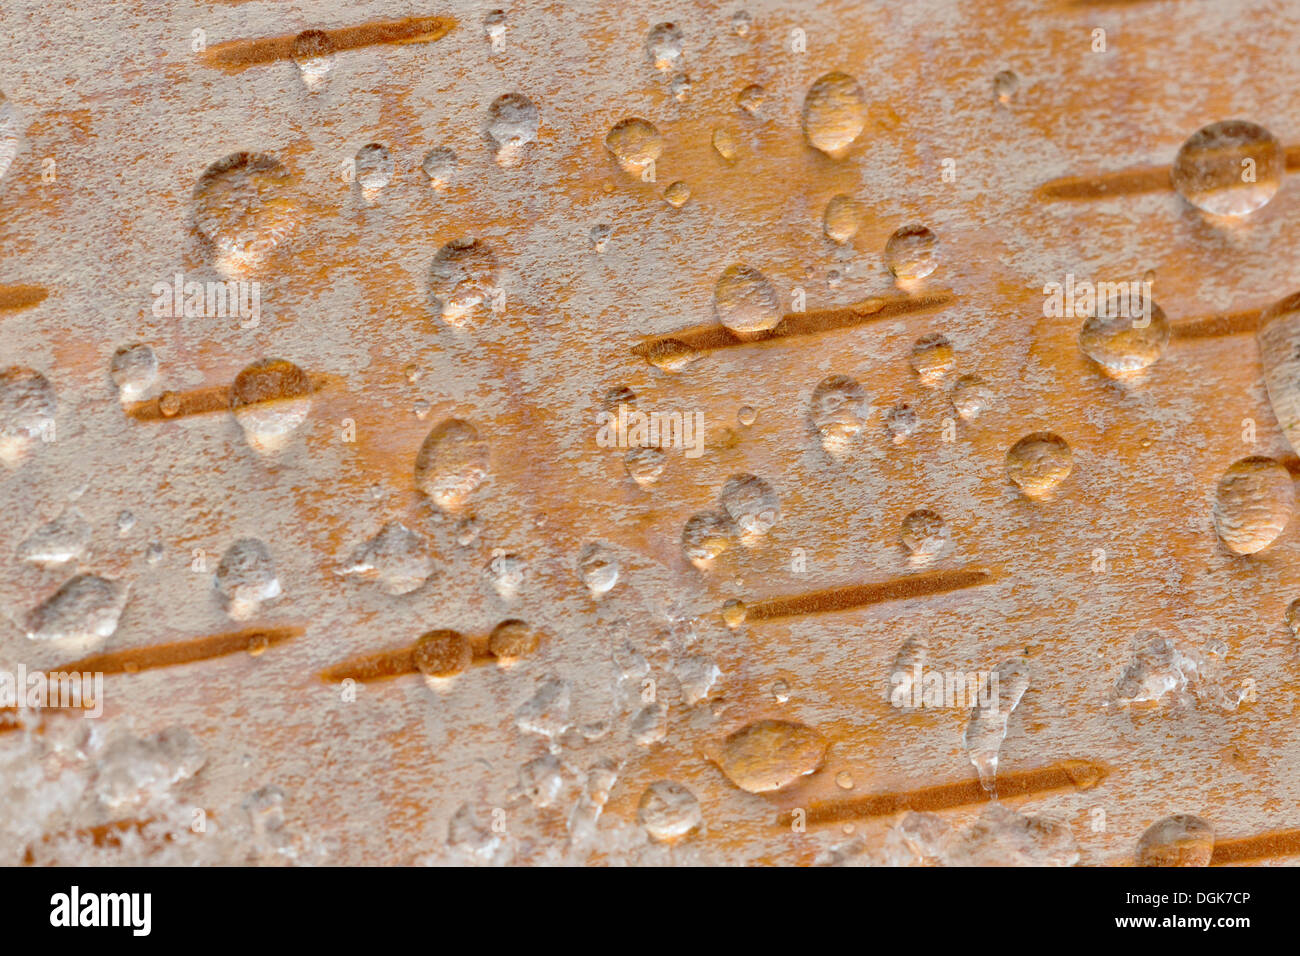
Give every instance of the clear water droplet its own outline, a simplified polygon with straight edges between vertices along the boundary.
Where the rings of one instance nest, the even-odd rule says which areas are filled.
[[[81,512],[72,506],[64,510],[56,519],[40,526],[23,540],[17,550],[17,556],[20,560],[46,567],[53,567],[84,558],[92,535],[92,528]]]
[[[10,469],[16,468],[38,440],[53,437],[57,401],[54,388],[44,376],[30,368],[12,366],[0,372],[0,462]]]
[[[607,545],[598,542],[587,545],[578,555],[578,567],[579,575],[588,588],[593,597],[598,597],[608,592],[617,584],[621,570],[621,564],[615,551]]]
[[[655,25],[649,32],[646,43],[647,57],[656,70],[665,71],[677,68],[682,61],[683,53],[683,34],[679,27],[672,23],[665,22]]]
[[[752,474],[738,474],[730,477],[724,485],[719,498],[719,503],[732,520],[740,533],[742,542],[749,544],[767,534],[778,521],[780,514],[779,500],[775,491],[766,481]]]
[[[1274,541],[1285,529],[1295,509],[1294,480],[1285,466],[1267,457],[1251,456],[1233,463],[1219,480],[1213,511],[1215,528],[1224,545],[1235,554],[1252,554],[1261,551]]]
[[[1160,358],[1168,344],[1170,336],[1170,326],[1162,309],[1152,301],[1146,299],[1146,306],[1124,308],[1112,298],[1109,306],[1095,309],[1094,314],[1086,318],[1079,332],[1079,344],[1082,351],[1109,373],[1119,375],[1135,372],[1150,366]],[[1149,314],[1140,314],[1139,309],[1145,309],[1149,305]]]
[[[490,634],[488,647],[491,654],[502,664],[508,664],[533,654],[540,647],[541,637],[537,630],[524,621],[516,619],[510,619],[499,623]]]
[[[467,638],[453,630],[440,629],[427,632],[419,638],[412,653],[412,658],[418,670],[427,679],[442,679],[452,677],[468,669],[472,662],[473,655],[472,648]]]
[[[1201,867],[1209,865],[1214,850],[1215,834],[1213,826],[1207,820],[1188,814],[1175,814],[1154,823],[1142,834],[1138,842],[1136,854],[1138,865],[1146,867]]]
[[[53,642],[70,650],[89,651],[99,646],[116,631],[119,619],[129,596],[129,586],[123,582],[83,573],[68,580],[52,595],[27,615],[25,626],[26,636],[32,641]]]
[[[1187,202],[1208,213],[1226,216],[1244,216],[1269,203],[1280,187],[1286,164],[1285,150],[1273,134],[1257,124],[1240,120],[1230,120],[1211,124],[1197,131],[1181,146],[1175,158],[1171,175],[1174,187]]]
[[[695,514],[688,519],[683,528],[682,545],[686,557],[699,568],[706,569],[712,561],[734,544],[737,528],[726,511],[710,511]]]
[[[854,142],[864,129],[867,113],[863,90],[854,78],[839,71],[823,75],[815,82],[805,97],[802,113],[803,131],[809,144],[834,159],[845,157]]]
[[[292,58],[299,69],[302,80],[309,88],[316,85],[325,78],[333,67],[335,50],[335,45],[326,32],[320,30],[312,29],[298,34],[294,39],[291,51]]]
[[[996,776],[1001,746],[1007,734],[1009,719],[1029,685],[1030,675],[1027,661],[1022,658],[1012,658],[1001,663],[995,668],[996,684],[993,673],[989,675],[985,687],[980,690],[980,695],[989,694],[991,706],[984,708],[982,700],[973,705],[963,739],[963,744],[985,790],[996,795]]]
[[[275,571],[269,548],[257,538],[243,538],[234,542],[222,556],[212,581],[224,610],[234,620],[247,620],[259,614],[263,603],[275,600],[281,595],[281,586]]]
[[[862,216],[859,204],[850,196],[843,194],[837,194],[830,199],[825,207],[823,219],[823,228],[827,237],[837,244],[847,244],[857,233],[861,226]]]
[[[688,788],[674,781],[661,780],[651,784],[643,793],[638,804],[637,819],[651,837],[659,842],[669,842],[679,839],[698,827],[702,821],[702,813],[699,801]]]
[[[930,559],[940,553],[948,542],[948,532],[945,523],[940,515],[932,510],[922,509],[911,512],[903,519],[901,533],[902,542],[916,559]]]
[[[283,448],[293,433],[306,421],[312,406],[311,396],[314,391],[310,377],[299,367],[285,360],[269,359],[252,364],[240,372],[231,387],[230,407],[250,446],[259,453],[273,453]]]
[[[431,186],[437,190],[442,191],[449,187],[456,173],[459,163],[457,155],[451,148],[432,148],[426,155],[422,163],[421,167]]]
[[[900,281],[909,282],[922,279],[934,272],[938,264],[938,239],[926,225],[912,224],[900,228],[892,234],[886,244],[885,253],[885,263],[893,275]]]
[[[972,420],[977,418],[992,406],[994,396],[992,391],[978,375],[968,374],[958,378],[954,385],[950,396],[954,409],[963,420]]]
[[[917,340],[912,349],[910,357],[910,364],[918,376],[922,385],[929,387],[937,387],[956,366],[956,353],[948,339],[941,333],[930,333]]]
[[[379,532],[356,551],[346,566],[339,571],[339,575],[359,575],[374,578],[383,591],[394,596],[409,593],[417,589],[434,573],[435,567],[433,555],[425,539],[398,521],[391,521],[383,526]]]
[[[525,96],[519,93],[508,93],[499,97],[489,105],[486,132],[495,147],[495,159],[499,166],[506,167],[518,165],[524,158],[526,148],[537,139],[540,123],[540,115],[537,107]]]
[[[1040,498],[1049,495],[1069,474],[1072,469],[1072,454],[1068,444],[1056,434],[1049,432],[1036,432],[1022,438],[1008,450],[1005,460],[1005,468],[1008,478],[1021,489],[1023,493],[1032,498]]]
[[[487,477],[489,466],[489,450],[486,442],[480,438],[476,429],[466,421],[454,418],[445,420],[433,428],[422,444],[415,461],[415,483],[417,488],[426,495],[443,511],[458,511]]]
[[[265,154],[241,152],[230,155],[212,164],[201,176],[194,191],[196,229],[211,244],[217,269],[227,275],[238,276],[261,267],[277,249],[285,247],[296,233],[302,217],[300,205],[289,190],[293,178],[277,159]]]
[[[864,430],[871,411],[866,393],[858,381],[846,375],[832,375],[822,380],[815,388],[810,401],[810,417],[825,450],[835,456],[843,455]]]
[[[497,285],[498,261],[493,249],[485,242],[477,239],[456,239],[445,244],[435,256],[429,271],[429,290],[435,314],[453,328],[463,328],[477,308],[490,306]]]
[[[627,173],[638,176],[661,157],[664,146],[663,137],[658,128],[647,120],[631,117],[622,120],[615,124],[605,138],[605,146]]]
[[[733,264],[725,269],[715,285],[714,296],[714,314],[720,323],[734,333],[742,337],[756,334],[774,328],[782,319],[779,297],[767,278],[758,270],[742,264]]]
[[[675,208],[679,208],[685,204],[690,198],[691,192],[689,185],[682,180],[672,182],[665,190],[664,197],[667,202]]]
[[[363,190],[374,191],[384,188],[391,182],[395,169],[395,164],[387,147],[379,143],[369,143],[359,148],[354,158],[356,182]]]
[[[118,347],[110,362],[110,377],[118,388],[121,401],[126,402],[136,401],[143,397],[157,378],[158,370],[158,360],[153,350],[148,344],[137,344]]]
[[[763,793],[781,789],[820,768],[828,746],[826,739],[816,730],[799,722],[780,720],[759,720],[736,731],[726,738],[711,756],[732,783],[749,793]]]
[[[993,90],[996,101],[1004,105],[1009,104],[1015,96],[1019,88],[1020,82],[1019,76],[1013,71],[1008,69],[1000,71],[993,76]]]

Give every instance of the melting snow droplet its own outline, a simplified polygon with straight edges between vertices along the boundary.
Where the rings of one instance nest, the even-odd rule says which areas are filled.
[[[985,790],[996,796],[996,776],[1001,746],[1007,734],[1009,718],[1019,703],[1029,684],[1028,662],[1021,658],[1014,658],[1003,662],[990,674],[980,692],[982,699],[972,709],[962,742]]]
[[[125,583],[83,573],[67,581],[47,600],[28,614],[26,622],[26,634],[30,640],[57,642],[71,650],[92,650],[113,634],[128,597],[129,587]]]

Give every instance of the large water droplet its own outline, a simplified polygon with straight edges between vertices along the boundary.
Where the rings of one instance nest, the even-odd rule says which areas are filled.
[[[1208,125],[1194,133],[1180,148],[1174,162],[1171,176],[1174,187],[1185,200],[1204,211],[1217,215],[1244,216],[1268,203],[1279,189],[1286,165],[1285,152],[1276,137],[1263,127],[1247,121],[1229,120]]]
[[[356,574],[375,578],[382,590],[392,595],[401,595],[416,590],[432,575],[435,566],[432,553],[423,537],[396,520],[383,526],[376,536],[359,548],[351,558],[349,564],[337,573],[344,575]]]
[[[729,478],[725,484],[720,495],[719,502],[739,530],[743,542],[750,543],[767,534],[779,519],[780,509],[778,496],[768,483],[752,474],[738,474]]]
[[[417,488],[433,500],[438,507],[446,511],[457,511],[487,477],[489,464],[489,448],[471,424],[461,419],[447,419],[432,429],[421,446],[415,462],[415,481]]]
[[[833,72],[821,76],[811,87],[804,101],[802,115],[803,130],[808,143],[836,160],[843,157],[864,128],[867,113],[863,90],[854,78],[841,72]]]
[[[743,337],[765,331],[777,325],[781,321],[780,301],[775,289],[761,272],[746,265],[735,264],[725,268],[714,287],[714,310],[717,320],[732,332]]]
[[[1295,508],[1294,480],[1284,465],[1270,458],[1254,456],[1239,460],[1229,467],[1218,483],[1213,513],[1216,531],[1227,548],[1237,554],[1251,554],[1261,551],[1274,541],[1286,527]]]
[[[731,782],[747,792],[761,793],[782,789],[821,767],[828,745],[826,739],[816,730],[798,722],[779,720],[758,720],[729,735],[711,756]]]
[[[55,642],[70,650],[84,651],[93,649],[114,633],[130,592],[126,583],[84,573],[67,581],[48,599],[28,614],[26,621],[26,635],[30,640]]]
[[[938,239],[926,225],[912,224],[898,228],[887,241],[884,256],[886,265],[897,279],[903,282],[909,282],[921,279],[933,273],[938,264]]]
[[[702,816],[699,801],[688,788],[679,783],[664,780],[653,783],[644,791],[639,801],[637,815],[638,821],[653,839],[663,842],[669,842],[683,837],[701,824]]]
[[[526,97],[518,93],[507,93],[494,100],[488,109],[487,134],[495,146],[497,163],[504,168],[517,165],[523,160],[527,146],[536,140],[539,128],[540,118],[538,108]]]
[[[1036,432],[1022,438],[1008,450],[1005,461],[1005,470],[1009,479],[1031,498],[1039,498],[1047,496],[1068,476],[1072,468],[1072,455],[1068,444],[1056,434],[1049,432]]]
[[[829,200],[824,211],[823,228],[827,237],[837,244],[844,244],[850,241],[860,229],[862,217],[859,205],[852,197],[844,194],[837,194]]]
[[[810,404],[810,418],[826,451],[837,456],[844,454],[852,443],[864,430],[871,410],[866,393],[858,381],[846,375],[832,375],[821,381],[814,390]]]
[[[43,375],[29,368],[13,366],[0,371],[0,461],[8,468],[16,468],[37,439],[53,440],[57,402],[54,388]]]
[[[299,69],[302,80],[309,88],[316,85],[325,78],[333,66],[335,46],[328,34],[321,30],[311,29],[298,34],[294,39],[291,51],[292,58]]]
[[[605,139],[605,146],[627,173],[639,176],[662,155],[664,144],[662,134],[651,122],[633,117],[619,121],[609,132]]]
[[[1138,842],[1136,854],[1138,865],[1146,867],[1195,867],[1208,866],[1213,854],[1215,835],[1213,826],[1207,820],[1188,814],[1175,814],[1154,823],[1142,834]]]
[[[467,638],[455,631],[446,629],[427,632],[418,639],[412,654],[412,659],[420,673],[427,678],[439,679],[455,676],[470,667],[473,656],[472,648]]]
[[[262,266],[275,250],[287,244],[297,230],[301,216],[299,205],[287,192],[293,178],[279,161],[265,154],[235,153],[211,165],[201,176],[194,190],[196,228],[212,244],[217,268],[227,275],[239,275]]]
[[[283,448],[295,430],[305,422],[311,410],[313,386],[310,378],[301,368],[286,360],[268,359],[252,364],[239,373],[231,388],[230,403],[235,418],[242,429],[249,445],[260,453],[271,453]]]
[[[498,261],[491,247],[483,241],[472,239],[458,239],[445,244],[435,256],[429,272],[429,288],[436,314],[449,325],[455,328],[463,327],[475,309],[486,303],[490,305],[497,281]]]
[[[1293,450],[1300,449],[1300,293],[1295,293],[1268,307],[1262,314],[1257,333],[1257,342],[1268,396],[1277,420]]]
[[[649,32],[646,43],[646,51],[648,59],[657,70],[666,71],[676,69],[682,60],[683,46],[683,34],[679,27],[672,23],[663,22],[656,25]]]
[[[1143,305],[1123,309],[1115,298],[1110,298],[1110,307],[1102,308],[1100,302],[1094,314],[1085,319],[1079,333],[1079,344],[1082,351],[1110,373],[1120,375],[1140,370],[1159,360],[1170,339],[1170,326],[1162,309],[1148,298],[1143,300]],[[1149,307],[1149,314],[1140,311]]]

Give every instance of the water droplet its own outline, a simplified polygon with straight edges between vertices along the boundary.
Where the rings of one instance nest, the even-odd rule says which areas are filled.
[[[120,537],[126,537],[134,527],[137,520],[135,514],[128,510],[124,510],[119,512],[115,523]]]
[[[211,165],[201,176],[194,191],[196,229],[212,244],[217,268],[227,275],[239,275],[262,266],[275,250],[286,245],[297,230],[301,216],[299,204],[287,192],[293,178],[279,161],[267,154],[234,153]]]
[[[734,14],[732,20],[732,29],[736,36],[745,37],[750,33],[753,23],[753,16],[745,10],[741,10]]]
[[[689,95],[692,87],[691,81],[688,75],[684,73],[678,73],[672,79],[669,85],[670,93],[674,99],[679,102],[684,102]]]
[[[90,650],[99,645],[114,633],[129,594],[129,587],[125,583],[83,573],[68,580],[51,596],[27,615],[25,634],[30,640],[55,642],[77,650]]]
[[[20,147],[24,124],[19,113],[12,103],[0,91],[0,180],[4,177],[16,157]]]
[[[1013,658],[999,664],[979,694],[989,693],[991,706],[985,707],[982,700],[973,705],[963,739],[964,746],[985,790],[996,795],[996,778],[1000,749],[1007,733],[1009,719],[1029,685],[1028,662],[1022,658]]]
[[[805,98],[802,113],[803,130],[808,143],[834,159],[843,158],[864,128],[867,114],[863,90],[854,78],[840,72],[832,72],[822,76],[813,84]]]
[[[736,102],[738,107],[749,114],[754,115],[758,113],[766,99],[766,90],[760,84],[750,84],[743,88],[737,95]]]
[[[685,204],[690,198],[691,192],[689,185],[683,181],[679,181],[672,182],[666,189],[664,195],[665,201],[675,208],[679,208]]]
[[[653,483],[659,479],[665,469],[667,462],[667,456],[660,448],[652,447],[638,447],[629,450],[625,457],[625,466],[628,473],[638,485],[645,486]]]
[[[659,701],[645,706],[634,715],[629,725],[629,732],[634,741],[640,746],[649,747],[664,741],[667,735],[667,710]]]
[[[993,89],[996,100],[1000,103],[1005,105],[1011,102],[1018,90],[1020,82],[1018,75],[1013,70],[1003,70],[995,74],[993,78]]]
[[[740,627],[746,621],[747,611],[746,605],[738,599],[728,599],[724,604],[722,610],[722,617],[727,626],[733,629]]]
[[[1273,134],[1257,124],[1239,120],[1230,120],[1211,124],[1197,131],[1178,149],[1171,175],[1174,187],[1187,202],[1208,213],[1227,216],[1244,216],[1268,203],[1279,189],[1286,165],[1285,151]]]
[[[496,161],[502,167],[514,166],[522,162],[527,145],[536,140],[540,123],[540,116],[537,107],[526,97],[518,93],[507,93],[494,100],[488,109],[487,134],[495,145]]]
[[[671,781],[662,780],[651,784],[643,793],[638,804],[637,819],[653,839],[663,842],[670,842],[682,837],[699,826],[702,821],[702,814],[699,801],[691,791],[681,784]]]
[[[699,568],[706,569],[712,561],[731,546],[737,530],[733,522],[725,512],[717,511],[695,513],[684,525],[682,536],[682,545],[686,557]]]
[[[378,143],[370,143],[359,148],[354,158],[356,181],[363,190],[372,191],[384,188],[391,182],[395,168],[394,162],[387,147]]]
[[[653,366],[667,372],[677,372],[689,365],[700,357],[698,352],[686,344],[677,339],[661,339],[654,342],[646,351],[646,360]]]
[[[1136,853],[1138,865],[1146,867],[1195,867],[1208,866],[1213,854],[1215,835],[1213,826],[1207,820],[1188,814],[1176,814],[1158,821],[1146,830],[1139,839]]]
[[[172,391],[164,391],[159,397],[159,408],[160,412],[164,417],[171,418],[178,414],[181,409],[181,399],[179,395]]]
[[[429,288],[435,314],[454,329],[463,327],[475,309],[486,303],[490,305],[497,281],[498,261],[492,249],[487,243],[474,239],[456,239],[444,245],[435,256],[429,271]]]
[[[415,482],[418,489],[430,498],[443,511],[458,511],[488,475],[489,455],[487,443],[480,438],[475,428],[468,422],[455,418],[444,420],[431,431],[422,444],[415,461]]]
[[[12,365],[0,372],[0,462],[10,469],[16,468],[37,439],[53,437],[57,400],[53,387],[43,375],[31,369]]]
[[[291,52],[292,58],[299,69],[302,80],[309,88],[317,84],[326,77],[333,65],[335,46],[328,34],[320,30],[312,29],[298,34],[293,40]]]
[[[572,687],[570,682],[550,677],[531,698],[515,712],[516,726],[524,732],[552,738],[560,736],[571,725],[570,714]]]
[[[1132,315],[1137,309],[1123,309],[1113,297],[1109,308],[1098,309],[1084,321],[1079,333],[1079,344],[1082,351],[1109,372],[1118,375],[1129,373],[1148,367],[1160,358],[1170,339],[1170,326],[1162,309],[1150,299],[1143,300],[1149,307],[1149,315]],[[1096,314],[1105,311],[1106,315]]]
[[[489,562],[487,572],[493,588],[503,599],[513,600],[523,582],[525,563],[518,555],[505,553],[496,553]]]
[[[1247,457],[1236,462],[1228,468],[1218,483],[1213,513],[1216,531],[1226,547],[1235,554],[1252,554],[1261,551],[1274,541],[1286,527],[1295,508],[1294,480],[1284,465],[1267,457]]]
[[[714,314],[720,323],[738,336],[750,336],[773,328],[781,321],[780,300],[775,290],[765,276],[756,269],[740,264],[733,264],[725,269],[716,283],[714,293]]]
[[[734,134],[725,127],[714,130],[712,137],[712,144],[716,152],[727,162],[734,162],[738,154],[738,145]]]
[[[954,385],[950,397],[956,412],[964,420],[974,420],[991,407],[993,400],[993,392],[978,375],[971,374],[960,376]]]
[[[115,351],[110,363],[110,376],[118,389],[120,398],[124,402],[136,401],[141,398],[155,381],[158,371],[158,361],[152,348],[144,343],[120,347]]]
[[[682,60],[683,50],[683,33],[674,23],[658,23],[650,30],[646,43],[646,53],[651,63],[657,70],[666,71],[676,68]]]
[[[1257,332],[1257,342],[1269,400],[1277,420],[1293,450],[1300,447],[1300,293],[1295,293],[1264,309]]]
[[[593,597],[598,597],[613,589],[619,578],[621,566],[617,556],[613,549],[600,543],[593,543],[586,546],[580,553],[578,559],[578,567],[579,575],[590,591]]]
[[[836,774],[835,781],[838,787],[845,790],[850,790],[854,788],[854,782],[852,774],[846,770],[842,770]]]
[[[643,119],[633,117],[620,120],[605,137],[605,146],[627,173],[638,176],[662,155],[664,144],[662,134],[653,124]]]
[[[468,640],[458,632],[450,630],[434,630],[422,635],[417,642],[412,655],[416,667],[425,678],[445,678],[457,675],[467,669],[472,661],[472,649]]]
[[[819,435],[822,445],[828,453],[837,456],[844,454],[864,429],[870,413],[870,408],[865,390],[855,379],[844,375],[832,375],[821,381],[813,391],[810,406],[810,418]]]
[[[884,423],[895,444],[902,444],[917,431],[919,424],[919,418],[914,408],[909,403],[899,403],[888,410],[884,416]]]
[[[744,405],[739,408],[737,412],[737,422],[743,426],[752,426],[756,419],[756,411],[752,406]]]
[[[433,573],[435,568],[433,556],[424,538],[398,521],[391,521],[383,526],[380,531],[353,554],[347,566],[338,571],[340,575],[361,575],[375,578],[382,590],[394,596],[410,593],[420,587]]]
[[[751,474],[736,474],[727,480],[720,495],[719,502],[738,528],[743,542],[748,544],[768,533],[778,520],[780,513],[779,500],[775,492],[767,482]]]
[[[528,656],[534,653],[540,645],[540,634],[523,620],[511,619],[499,623],[493,630],[489,638],[489,652],[502,664],[507,664]]]
[[[674,673],[681,687],[682,699],[687,706],[691,706],[706,698],[721,675],[720,671],[713,659],[705,655],[697,654],[685,657],[678,661],[674,669]]]
[[[1040,498],[1048,495],[1068,476],[1072,468],[1072,455],[1068,444],[1056,434],[1049,432],[1036,432],[1022,438],[1008,450],[1005,460],[1005,468],[1008,478],[1021,489],[1023,493],[1032,498]]]
[[[941,552],[947,543],[948,535],[946,526],[941,516],[932,510],[924,509],[911,512],[903,519],[901,537],[903,543],[915,558],[931,558]]]
[[[246,620],[258,614],[264,602],[273,601],[281,595],[281,588],[268,547],[257,538],[242,538],[233,543],[222,556],[214,576],[214,587],[225,611],[234,620]]]
[[[947,337],[940,333],[930,333],[917,340],[913,347],[910,358],[911,367],[918,373],[921,384],[930,387],[937,387],[942,381],[956,366],[956,354]]]
[[[165,549],[160,542],[151,542],[146,549],[146,561],[152,566],[156,566],[161,560],[164,554]]]
[[[987,804],[974,825],[955,840],[945,862],[950,866],[974,867],[1007,866],[1035,867],[1052,866],[1073,867],[1081,857],[1069,825],[1041,817],[1023,815],[997,802]]]
[[[922,279],[934,272],[938,264],[938,239],[926,225],[912,224],[900,228],[892,234],[886,244],[885,253],[885,263],[895,277],[905,282]]]
[[[548,753],[522,765],[519,770],[519,782],[513,793],[527,797],[533,805],[544,809],[554,804],[564,785],[562,764],[556,756]]]
[[[821,767],[828,745],[826,739],[816,730],[798,722],[779,720],[759,720],[727,736],[712,758],[732,783],[749,793],[762,793],[782,789]]]
[[[823,226],[826,236],[839,245],[847,243],[859,232],[861,224],[861,211],[857,202],[850,196],[843,194],[837,194],[828,201],[824,211]]]
[[[505,37],[507,26],[507,17],[504,10],[498,9],[487,12],[484,18],[483,23],[485,36],[490,40],[494,48],[499,47]]]
[[[46,567],[58,566],[84,557],[92,534],[92,528],[79,509],[68,507],[54,520],[42,525],[30,534],[17,548],[18,559]]]
[[[781,704],[787,703],[790,698],[790,688],[788,683],[784,679],[779,679],[771,685],[771,692],[775,701]]]
[[[1173,640],[1154,631],[1145,631],[1134,639],[1131,660],[1114,685],[1112,695],[1116,704],[1125,705],[1159,700],[1171,691],[1182,691],[1188,685],[1188,676],[1196,673],[1196,664],[1181,653]]]
[[[1285,614],[1285,621],[1294,638],[1300,638],[1300,599],[1296,599],[1287,608]]]
[[[242,429],[249,446],[259,453],[272,453],[282,448],[295,430],[305,422],[311,410],[313,387],[310,378],[301,368],[286,360],[268,359],[252,364],[239,373],[231,388],[230,403],[235,419]]]
[[[444,190],[450,185],[458,167],[458,158],[455,152],[449,148],[433,148],[426,154],[421,167],[428,179],[431,186],[440,191]]]

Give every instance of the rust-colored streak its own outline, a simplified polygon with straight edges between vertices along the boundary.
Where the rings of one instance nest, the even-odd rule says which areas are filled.
[[[716,324],[702,325],[655,337],[633,347],[633,354],[644,357],[660,342],[679,342],[696,352],[702,353],[824,333],[854,327],[868,322],[933,311],[950,305],[956,298],[950,291],[941,291],[912,297],[874,298],[843,307],[788,314],[772,329],[741,338],[723,326]]]
[[[48,297],[49,293],[47,289],[41,286],[22,284],[0,286],[0,310],[18,310],[32,307],[42,302]]]
[[[410,17],[399,20],[374,22],[351,27],[322,31],[332,52],[338,52],[379,45],[427,43],[437,41],[450,32],[458,24],[454,18],[441,16]],[[249,67],[292,59],[296,34],[256,39],[227,41],[209,47],[202,56],[208,64],[229,71],[238,71]]]
[[[1256,860],[1300,855],[1300,829],[1267,832],[1247,837],[1225,840],[1216,840],[1209,866],[1233,865]]]
[[[305,629],[299,627],[252,628],[236,632],[218,634],[146,647],[118,651],[84,658],[52,670],[59,671],[99,672],[104,674],[133,673],[139,671],[183,665],[244,652],[258,653],[270,647],[284,643],[303,634]]]
[[[1161,165],[1087,176],[1071,176],[1049,181],[1038,188],[1038,197],[1043,200],[1065,200],[1084,201],[1117,196],[1133,195],[1162,191],[1172,188],[1169,166]]]
[[[227,411],[231,408],[231,388],[227,386],[209,386],[182,392],[165,391],[156,398],[124,405],[124,411],[131,418],[144,422],[168,421],[198,415]],[[330,376],[322,374],[309,374],[311,387],[310,394],[315,394],[334,382]]]
[[[414,646],[378,652],[350,659],[323,671],[320,676],[323,681],[332,683],[350,679],[359,682],[371,682],[389,679],[417,672],[414,656]]]
[[[1178,341],[1232,336],[1240,334],[1253,333],[1258,327],[1263,310],[1255,309],[1235,312],[1180,322],[1171,327],[1171,338]]]
[[[883,582],[847,586],[759,601],[747,606],[746,621],[752,622],[849,610],[886,602],[935,595],[985,584],[992,579],[991,573],[983,569],[932,572],[914,575]]]
[[[934,812],[990,801],[992,797],[976,779],[951,783],[944,783],[905,792],[877,794],[855,799],[817,805],[806,809],[807,824],[826,824],[844,821],[885,816],[907,811]],[[1066,789],[1087,790],[1099,784],[1110,773],[1104,765],[1091,761],[1071,760],[1028,771],[999,774],[997,782],[998,799],[1005,799]],[[791,811],[782,815],[779,822],[787,828],[792,821]]]

